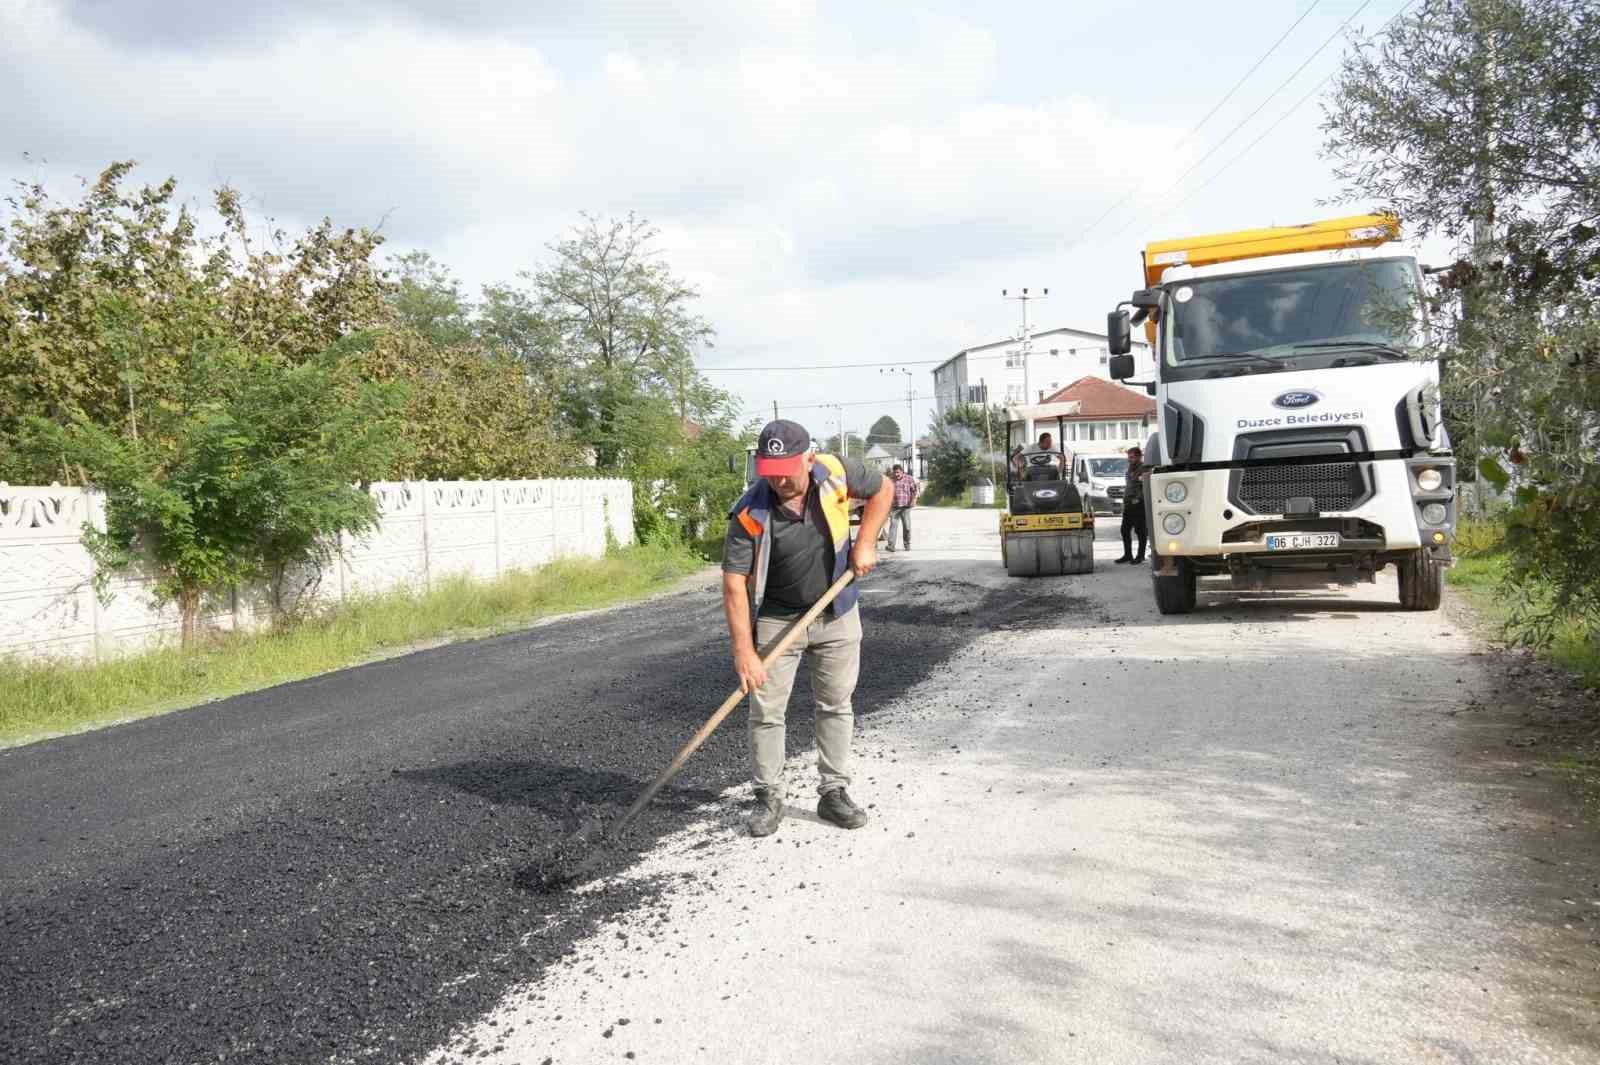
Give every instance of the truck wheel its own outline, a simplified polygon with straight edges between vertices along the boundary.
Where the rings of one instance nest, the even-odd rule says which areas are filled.
[[[1153,592],[1158,610],[1162,615],[1185,614],[1193,611],[1197,600],[1196,575],[1191,563],[1183,557],[1175,560],[1177,574],[1166,577],[1155,571],[1152,575]],[[1157,556],[1155,568],[1158,572],[1162,563]]]
[[[1426,557],[1423,551],[1417,550],[1409,558],[1395,563],[1399,587],[1399,602],[1404,609],[1418,611],[1433,611],[1439,608],[1442,600],[1443,566],[1439,561]]]

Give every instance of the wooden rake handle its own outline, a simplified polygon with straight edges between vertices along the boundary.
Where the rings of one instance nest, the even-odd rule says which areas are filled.
[[[679,771],[696,750],[702,745],[739,703],[745,693],[737,687],[688,741],[666,767],[638,797],[612,830],[612,836],[619,836],[656,795]],[[854,571],[847,568],[819,600],[791,625],[761,661],[764,668],[770,668],[771,664],[792,646],[799,636],[837,597],[854,578]]]

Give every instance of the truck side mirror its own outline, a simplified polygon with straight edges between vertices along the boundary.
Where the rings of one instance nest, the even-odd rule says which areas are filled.
[[[1131,327],[1128,313],[1120,308],[1107,314],[1108,353],[1113,356],[1123,355],[1131,351]]]
[[[737,456],[729,455],[727,461],[728,470],[730,474],[739,474],[743,472]]]
[[[1130,298],[1129,303],[1136,308],[1147,310],[1157,310],[1160,306],[1160,296],[1158,291],[1154,289],[1142,289],[1134,292]]]
[[[1110,376],[1113,380],[1124,381],[1132,377],[1135,372],[1135,360],[1132,354],[1115,354],[1109,359],[1108,366]]]

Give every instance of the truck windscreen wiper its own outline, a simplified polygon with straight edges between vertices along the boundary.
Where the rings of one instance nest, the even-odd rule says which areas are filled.
[[[1222,363],[1209,369],[1205,376],[1212,377],[1232,376],[1264,369],[1274,370],[1292,368],[1292,364],[1283,359],[1247,351],[1234,353],[1223,353],[1184,360],[1185,364],[1208,363]]]
[[[1368,353],[1383,358],[1400,361],[1409,360],[1410,356],[1392,345],[1378,341],[1323,341],[1294,344],[1294,350],[1325,349],[1358,349],[1363,353]]]

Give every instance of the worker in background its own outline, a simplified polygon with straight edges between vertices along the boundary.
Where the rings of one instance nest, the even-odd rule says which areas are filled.
[[[784,810],[785,715],[796,672],[803,656],[809,663],[814,702],[819,781],[818,818],[844,828],[860,828],[868,814],[847,795],[853,720],[852,698],[859,672],[861,633],[857,584],[851,583],[770,668],[763,667],[759,650],[772,647],[791,623],[816,604],[847,568],[862,578],[877,565],[876,541],[892,506],[893,488],[886,477],[857,460],[812,452],[809,432],[790,420],[776,420],[763,427],[756,449],[756,479],[732,510],[723,549],[723,602],[732,645],[733,668],[749,698],[749,726],[756,805],[747,822],[751,836],[766,836],[778,829]],[[851,498],[866,500],[857,539],[852,543],[848,509]]]
[[[914,477],[907,473],[903,465],[897,464],[892,468],[891,477],[893,494],[888,529],[886,551],[891,552],[896,551],[897,530],[903,530],[904,549],[909,551],[911,544],[910,513],[920,492],[920,486]]]
[[[1145,517],[1145,500],[1144,483],[1148,476],[1142,462],[1142,448],[1135,446],[1127,450],[1128,466],[1126,473],[1121,526],[1121,535],[1124,546],[1124,553],[1114,561],[1119,564],[1140,564],[1144,562],[1147,548],[1148,532]],[[1135,557],[1132,552],[1132,538],[1136,531],[1138,542],[1138,553]]]

